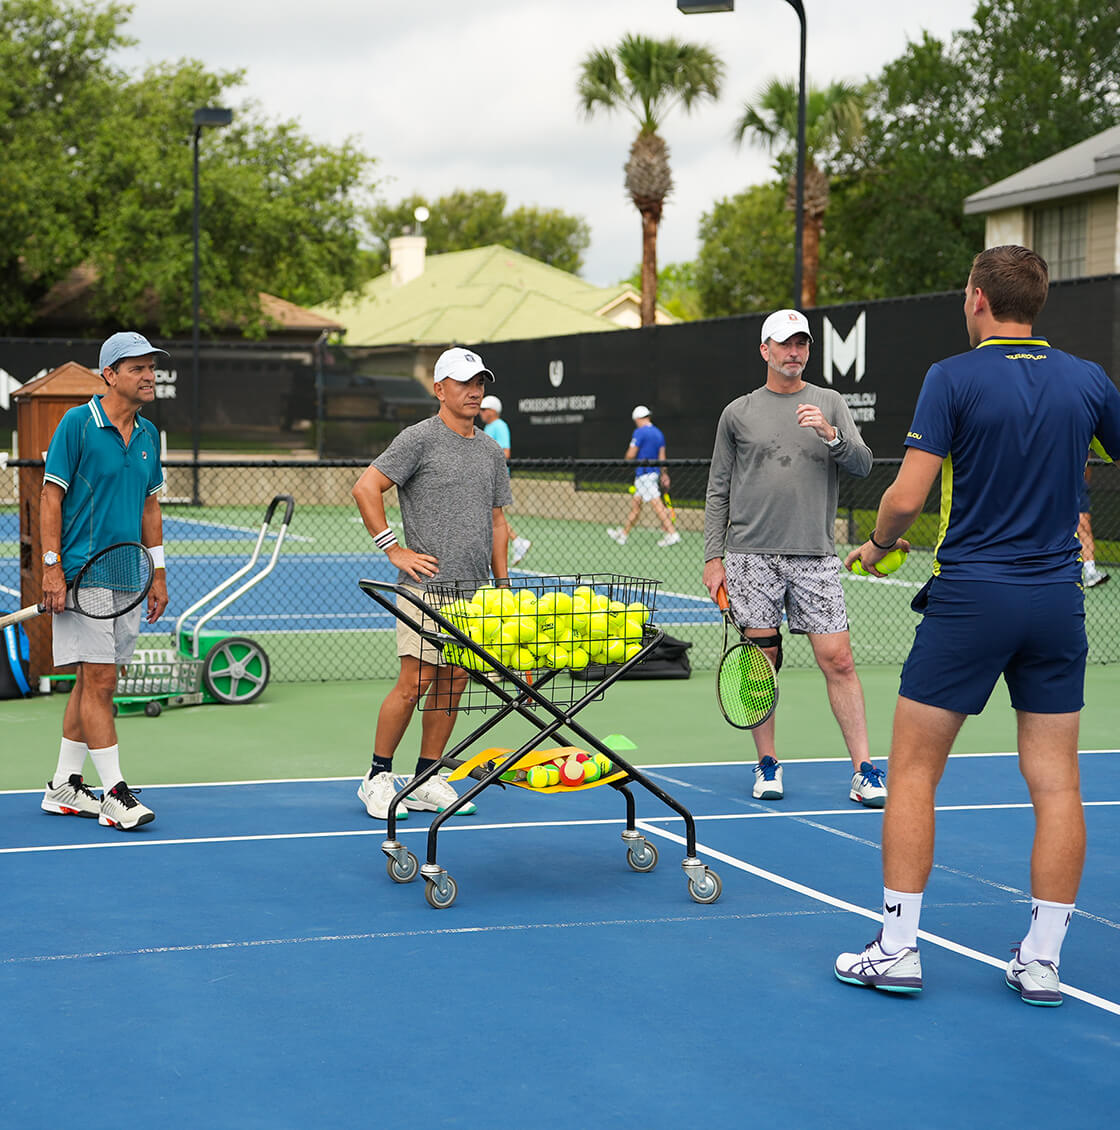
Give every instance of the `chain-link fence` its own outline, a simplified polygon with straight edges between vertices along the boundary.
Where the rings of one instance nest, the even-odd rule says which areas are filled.
[[[171,607],[144,643],[163,645],[184,611],[243,568],[251,557],[272,498],[283,493],[295,499],[294,516],[272,572],[205,623],[205,631],[248,637],[268,651],[274,680],[299,681],[393,677],[397,670],[393,618],[358,590],[358,579],[393,580],[396,572],[373,546],[349,494],[366,461],[243,461],[187,463],[172,460],[166,465],[167,488],[163,503]],[[511,568],[513,576],[613,574],[659,581],[657,622],[671,636],[690,641],[693,668],[714,668],[723,642],[720,620],[701,583],[707,460],[669,460],[668,529],[663,528],[653,503],[642,503],[625,545],[609,534],[625,526],[635,504],[635,464],[619,460],[512,461],[514,505],[508,515],[517,544],[530,543],[527,554]],[[907,653],[917,620],[908,603],[929,575],[938,524],[936,488],[909,536],[915,548],[903,569],[885,580],[843,576],[856,661],[863,664],[900,664]],[[0,606],[17,607],[21,601],[21,571],[30,577],[36,553],[41,462],[25,460],[0,473]],[[880,496],[897,472],[898,461],[877,461],[866,480],[841,475],[836,540],[840,554],[869,535]],[[1110,464],[1094,468],[1092,490],[1096,558],[1103,572],[1120,566],[1120,473]],[[1091,663],[1120,660],[1120,577],[1116,586],[1104,583],[1086,591]],[[804,637],[786,637],[785,663],[811,667],[812,652]],[[233,587],[240,587],[267,564],[279,530],[282,507],[271,523],[258,564]],[[231,588],[183,623],[188,632]],[[402,533],[393,493],[389,493],[389,522]],[[21,515],[19,476],[26,477]]]

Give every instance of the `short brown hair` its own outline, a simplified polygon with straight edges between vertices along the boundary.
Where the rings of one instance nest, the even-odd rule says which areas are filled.
[[[1049,280],[1047,263],[1037,252],[1018,245],[1004,245],[987,249],[976,255],[972,264],[969,279],[971,285],[985,292],[992,315],[997,321],[1016,322],[1032,325],[1046,302]]]

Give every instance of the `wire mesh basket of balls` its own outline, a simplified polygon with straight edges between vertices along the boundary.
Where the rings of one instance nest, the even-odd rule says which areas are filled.
[[[450,781],[464,784],[455,801],[434,816],[427,837],[427,860],[424,864],[396,838],[397,815],[406,793],[400,790],[388,808],[386,840],[382,844],[390,879],[401,884],[423,878],[427,903],[439,910],[453,905],[459,891],[456,882],[438,862],[438,830],[461,810],[473,811],[475,798],[490,787],[515,788],[555,798],[602,787],[622,796],[626,821],[622,835],[628,867],[637,872],[651,872],[659,862],[656,845],[638,830],[635,786],[682,817],[685,827],[686,853],[682,865],[690,898],[699,903],[714,903],[723,891],[720,877],[697,857],[694,817],[683,805],[578,721],[578,715],[654,649],[665,634],[656,625],[658,581],[612,574],[584,574],[564,576],[518,576],[509,586],[467,581],[431,583],[423,589],[363,579],[358,587],[420,638],[429,651],[422,669],[418,708],[444,711],[485,710],[486,715],[471,732],[411,782],[415,788],[443,770]],[[487,741],[494,728],[510,717],[524,722],[528,738],[516,749]],[[590,664],[602,669],[602,677],[591,681],[583,677]]]

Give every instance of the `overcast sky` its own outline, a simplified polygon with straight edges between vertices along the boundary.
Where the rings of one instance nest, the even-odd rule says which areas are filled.
[[[708,44],[727,64],[721,101],[670,115],[661,131],[670,148],[675,188],[666,207],[659,240],[659,264],[695,258],[699,218],[716,200],[771,178],[768,155],[745,145],[737,151],[729,137],[742,106],[773,76],[797,80],[800,26],[794,9],[782,0],[738,0],[735,12],[684,16],[672,0],[310,0],[131,0],[134,13],[125,30],[140,43],[121,60],[130,67],[187,57],[200,59],[211,70],[245,69],[246,81],[231,103],[253,98],[271,121],[295,119],[307,135],[334,144],[350,139],[377,159],[384,199],[392,202],[416,191],[432,199],[457,188],[503,190],[511,204],[555,208],[586,218],[593,234],[582,275],[598,285],[609,285],[628,275],[640,260],[640,219],[624,191],[622,167],[636,128],[628,116],[586,120],[578,110],[575,91],[580,62],[591,49],[613,46],[627,32]],[[925,30],[942,39],[970,23],[977,0],[879,0],[805,0],[808,28],[807,75],[813,85],[874,75]]]

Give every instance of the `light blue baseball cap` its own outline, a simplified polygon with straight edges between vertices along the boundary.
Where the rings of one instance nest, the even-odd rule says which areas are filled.
[[[99,358],[99,372],[125,358],[157,354],[169,357],[167,351],[154,347],[142,334],[132,331],[114,333],[101,346]]]

